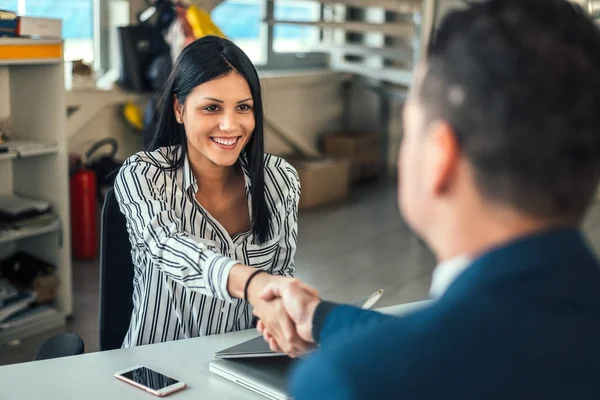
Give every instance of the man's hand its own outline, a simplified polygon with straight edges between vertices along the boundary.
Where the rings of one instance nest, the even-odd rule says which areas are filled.
[[[264,299],[262,294],[267,287],[272,284],[283,284],[288,281],[295,281],[294,279],[288,278],[271,276],[265,273],[257,276],[251,281],[248,290],[248,300],[254,308],[253,314],[260,318],[259,324],[263,330],[266,330],[275,337],[281,339],[277,343],[269,341],[271,350],[278,352],[282,351],[293,357],[305,353],[310,349],[311,345],[299,337],[296,326],[288,315],[283,303],[282,299],[274,298]],[[316,290],[308,285],[302,283],[301,287],[308,292],[316,294]]]
[[[312,322],[315,310],[320,302],[320,299],[316,290],[304,283],[296,279],[285,279],[271,282],[267,284],[260,295],[261,298],[266,301],[275,301],[280,300],[289,317],[295,325],[298,336],[306,343],[314,343],[314,339],[312,333]],[[258,329],[269,343],[271,348],[280,349],[287,353],[286,348],[290,348],[290,343],[286,337],[273,330],[266,324],[259,321]]]

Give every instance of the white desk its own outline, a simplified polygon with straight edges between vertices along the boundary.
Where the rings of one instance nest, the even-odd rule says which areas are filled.
[[[0,399],[15,400],[51,399],[70,400],[102,400],[141,399],[150,400],[156,397],[112,377],[115,372],[135,365],[143,365],[186,382],[187,388],[168,397],[176,400],[195,399],[228,400],[253,399],[260,400],[264,398],[209,372],[207,363],[212,360],[215,352],[258,336],[255,330],[244,331],[116,350],[93,353],[70,357],[12,365],[0,367]],[[419,302],[377,310],[389,314],[399,315],[419,307],[426,306],[429,302]]]

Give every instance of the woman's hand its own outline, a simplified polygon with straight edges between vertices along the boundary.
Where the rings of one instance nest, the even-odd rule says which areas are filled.
[[[313,321],[316,310],[321,301],[316,291],[307,290],[303,282],[294,279],[269,283],[260,295],[263,300],[270,301],[277,299],[281,300],[288,315],[296,327],[297,332],[304,341],[311,343],[315,342],[313,335]],[[268,343],[273,334],[267,331],[265,336],[265,327],[259,322],[257,328],[259,332],[263,334]],[[285,338],[276,337],[277,343],[281,344],[285,342]]]
[[[248,288],[248,300],[254,308],[254,315],[260,318],[261,327],[262,327],[273,336],[286,339],[279,346],[273,341],[269,341],[270,349],[276,352],[283,351],[291,357],[296,357],[305,353],[312,348],[313,344],[303,341],[298,334],[296,326],[287,313],[282,300],[277,298],[266,301],[261,295],[265,287],[270,284],[285,281],[292,281],[293,278],[278,277],[264,273],[258,275],[252,279]],[[301,286],[306,290],[312,293],[317,293],[315,289],[308,285],[298,281]]]
[[[300,338],[295,325],[287,313],[280,298],[265,300],[260,296],[265,287],[271,283],[284,282],[294,279],[280,276],[273,276],[265,272],[254,276],[248,285],[247,292],[248,298],[246,299],[254,308],[253,314],[261,319],[261,327],[276,337],[282,338],[286,338],[284,347],[280,348],[270,343],[270,346],[273,351],[283,351],[293,357],[303,353],[310,349],[311,345]],[[227,287],[228,291],[232,297],[240,298],[244,298],[244,290],[249,279],[257,269],[239,263],[232,268],[228,278]],[[297,284],[309,292],[317,295],[316,289],[298,280]]]

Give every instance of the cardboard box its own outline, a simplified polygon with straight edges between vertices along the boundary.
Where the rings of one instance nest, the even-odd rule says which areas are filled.
[[[327,135],[324,140],[326,154],[337,159],[343,159],[348,161],[350,166],[350,181],[353,183],[376,177],[380,174],[381,168],[381,141],[379,133],[361,132],[344,132]]]
[[[300,179],[301,189],[300,208],[310,208],[342,200],[347,198],[349,189],[349,165],[347,161],[343,160],[337,160],[326,158],[314,158],[286,157],[287,161],[297,170]]]

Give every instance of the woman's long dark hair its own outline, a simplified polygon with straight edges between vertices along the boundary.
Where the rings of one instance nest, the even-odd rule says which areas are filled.
[[[251,183],[250,192],[252,200],[252,230],[255,242],[261,244],[268,240],[271,228],[271,214],[265,198],[264,167],[264,121],[260,82],[256,69],[245,53],[229,40],[214,36],[206,36],[195,41],[184,48],[177,59],[164,88],[157,107],[158,116],[155,134],[149,146],[150,151],[169,146],[179,146],[182,150],[179,157],[172,161],[172,168],[182,168],[188,148],[184,127],[176,121],[173,104],[174,95],[182,105],[190,93],[197,86],[223,76],[233,71],[245,78],[249,85],[254,104],[255,129],[241,156],[246,158]]]

